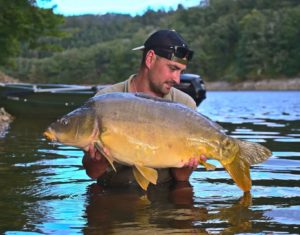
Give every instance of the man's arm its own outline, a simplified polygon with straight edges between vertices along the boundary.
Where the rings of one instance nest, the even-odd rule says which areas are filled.
[[[171,168],[171,173],[175,181],[180,182],[184,182],[189,181],[189,178],[193,171],[193,169],[188,167],[183,167],[181,168]]]

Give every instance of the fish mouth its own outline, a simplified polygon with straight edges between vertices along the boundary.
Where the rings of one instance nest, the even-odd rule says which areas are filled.
[[[43,134],[46,138],[52,141],[56,141],[56,138],[54,133],[51,128],[48,128]]]

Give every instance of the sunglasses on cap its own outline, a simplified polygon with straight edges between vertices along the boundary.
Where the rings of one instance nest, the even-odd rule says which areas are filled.
[[[172,46],[168,48],[153,48],[153,49],[155,53],[156,54],[167,59],[181,63],[186,65],[192,58],[194,52],[186,47],[178,46]]]

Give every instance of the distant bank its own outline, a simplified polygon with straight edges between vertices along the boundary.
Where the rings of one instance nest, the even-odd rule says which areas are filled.
[[[278,90],[295,91],[295,90],[300,91],[300,78],[295,78],[291,79],[267,79],[259,81],[251,81],[236,83],[230,83],[222,81],[214,82],[205,82],[206,90],[209,91],[229,91],[240,90],[244,91],[249,90],[274,90],[274,91]],[[8,127],[8,125],[14,118],[9,114],[2,108],[0,106],[0,138]],[[20,81],[11,77],[6,75],[0,71],[0,83],[11,83],[20,82]]]
[[[300,78],[295,78],[291,79],[269,79],[258,81],[248,81],[236,83],[231,83],[222,81],[212,82],[205,82],[206,88],[209,91],[221,91],[240,90],[244,91],[249,90],[298,90],[300,91]]]
[[[299,78],[281,79],[268,79],[257,81],[248,81],[236,83],[231,83],[223,81],[211,82],[206,81],[204,80],[206,88],[209,91],[218,91],[241,90],[299,90],[300,92],[300,76]],[[0,71],[0,83],[19,82],[19,80],[13,78],[7,75]]]

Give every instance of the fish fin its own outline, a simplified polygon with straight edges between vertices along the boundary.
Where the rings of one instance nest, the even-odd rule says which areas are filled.
[[[116,169],[113,163],[113,159],[109,155],[104,149],[105,148],[100,141],[98,141],[94,143],[95,148],[106,158],[116,173]]]
[[[139,172],[140,171],[136,169],[138,168],[133,167],[133,174],[137,182],[141,187],[142,189],[146,191],[148,187],[149,183],[149,181]]]
[[[260,144],[252,142],[243,141],[236,139],[235,140],[239,147],[239,151],[237,155],[233,159],[230,163],[222,164],[227,171],[238,186],[245,192],[250,191],[252,184],[250,174],[250,165],[260,163],[268,159],[272,154],[270,150]]]
[[[157,183],[158,175],[157,170],[153,169],[153,168],[137,165],[135,165],[135,168],[149,181],[153,184],[156,184]]]
[[[135,165],[133,168],[133,172],[135,177],[137,181],[144,190],[146,190],[150,181],[152,184],[156,184],[157,183],[158,175],[157,171],[155,169],[147,167]]]
[[[238,156],[236,156],[231,162],[227,164],[223,164],[221,160],[221,162],[224,167],[236,184],[245,192],[249,192],[251,189],[252,183],[250,175],[250,168],[249,164]]]
[[[208,163],[204,161],[200,161],[200,165],[201,163],[206,169],[207,170],[215,170],[216,168],[217,167],[212,164]]]
[[[272,152],[267,148],[260,144],[253,142],[249,142],[236,139],[235,141],[237,142],[240,148],[240,153],[241,158],[245,161],[250,165],[257,164],[262,162],[268,159],[272,154]]]

